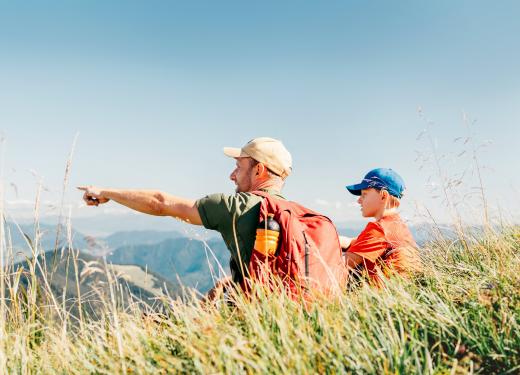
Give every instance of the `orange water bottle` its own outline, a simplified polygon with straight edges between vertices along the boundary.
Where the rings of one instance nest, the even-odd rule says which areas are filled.
[[[280,227],[279,223],[275,220],[273,214],[268,214],[267,220],[262,220],[258,225],[256,232],[256,238],[254,246],[255,250],[266,256],[271,256],[275,254],[278,246],[278,242],[280,234]]]

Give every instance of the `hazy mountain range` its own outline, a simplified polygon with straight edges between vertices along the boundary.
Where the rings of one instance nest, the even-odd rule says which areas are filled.
[[[56,225],[40,224],[37,231],[39,235],[35,236],[36,231],[34,225],[29,224],[19,225],[9,222],[5,227],[7,242],[7,247],[11,252],[15,262],[21,262],[32,257],[36,245],[40,252],[44,251],[48,254],[53,254],[55,248],[61,255],[62,249],[70,247],[80,250],[81,255],[91,260],[106,258],[107,262],[120,266],[136,265],[145,272],[153,273],[163,278],[174,285],[194,288],[203,292],[211,288],[216,278],[222,277],[224,273],[229,273],[229,253],[222,239],[215,237],[207,241],[187,237],[178,231],[157,231],[153,230],[131,231],[120,231],[104,237],[89,236],[72,229],[68,232],[67,228],[58,229]]]

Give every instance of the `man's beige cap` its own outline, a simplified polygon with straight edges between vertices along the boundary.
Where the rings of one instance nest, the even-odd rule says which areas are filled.
[[[241,148],[224,147],[224,154],[233,158],[246,157],[250,157],[266,166],[270,170],[281,177],[284,178],[290,175],[292,171],[292,157],[281,141],[272,138],[264,137],[260,137],[249,141],[246,145]]]

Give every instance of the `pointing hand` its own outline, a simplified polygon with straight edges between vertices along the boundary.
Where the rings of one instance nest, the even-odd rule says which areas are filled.
[[[84,201],[85,201],[88,206],[97,206],[100,204],[108,203],[107,202],[111,200],[107,198],[102,195],[101,189],[98,188],[94,186],[83,186],[79,187],[76,187],[80,190],[85,192],[83,196]]]

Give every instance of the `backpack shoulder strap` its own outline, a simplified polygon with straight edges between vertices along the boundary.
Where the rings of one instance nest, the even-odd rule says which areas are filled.
[[[271,194],[265,191],[259,190],[255,190],[257,191],[251,191],[250,193],[255,195],[260,196],[264,198],[275,199],[279,200],[286,201],[286,199],[282,197],[281,198],[280,192],[277,192],[277,194]],[[279,195],[279,197],[275,196],[278,195]]]
[[[291,202],[281,197],[276,196],[265,191],[257,190],[259,191],[251,191],[252,194],[262,197],[266,201],[267,201],[268,205],[273,206],[291,204]]]
[[[251,193],[258,196],[265,197],[263,198],[271,197],[271,195],[264,191],[258,190],[250,192]]]

